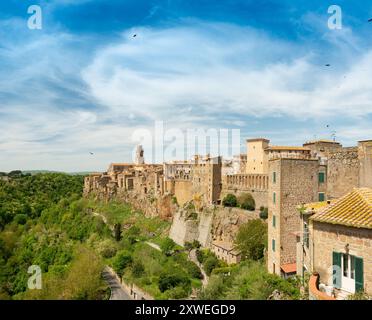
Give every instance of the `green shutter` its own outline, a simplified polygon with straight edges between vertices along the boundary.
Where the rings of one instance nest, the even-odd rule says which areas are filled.
[[[333,252],[333,286],[336,288],[341,288],[341,276],[342,272],[341,267],[341,253],[335,252]]]
[[[319,175],[319,183],[324,183],[325,181],[325,173],[324,172],[320,172]]]
[[[318,197],[320,198],[318,199],[320,203],[321,202],[325,201],[325,194],[323,193],[319,193]]]
[[[355,257],[355,290],[356,292],[360,291],[364,291],[364,282],[363,259],[358,257]]]

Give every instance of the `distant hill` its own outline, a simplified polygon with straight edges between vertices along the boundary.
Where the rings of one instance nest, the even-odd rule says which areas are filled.
[[[29,174],[33,175],[43,173],[62,173],[70,175],[87,175],[91,173],[91,171],[79,172],[64,172],[60,171],[44,170],[22,170],[22,173],[25,174]],[[0,175],[4,175],[3,176],[7,175],[7,173],[5,173],[1,172]]]

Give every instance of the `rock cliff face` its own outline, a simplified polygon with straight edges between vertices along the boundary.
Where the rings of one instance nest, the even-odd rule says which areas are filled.
[[[169,236],[171,238],[178,244],[183,245],[187,242],[191,242],[194,240],[198,240],[203,247],[210,247],[213,240],[221,240],[229,242],[233,242],[241,225],[252,219],[259,218],[257,213],[235,208],[227,208],[216,206],[205,208],[200,212],[196,212],[187,204],[182,208],[181,208],[174,214]]]
[[[148,217],[159,217],[166,220],[171,219],[176,211],[177,211],[178,207],[172,200],[172,195],[165,195],[156,197],[150,194],[139,194],[134,192],[122,191],[117,193],[117,198],[132,205],[136,210],[140,210]]]
[[[216,212],[213,221],[213,226],[211,231],[213,240],[220,240],[228,242],[233,242],[235,238],[240,226],[250,220],[259,218],[258,212],[253,212],[236,208],[226,208],[220,207]]]

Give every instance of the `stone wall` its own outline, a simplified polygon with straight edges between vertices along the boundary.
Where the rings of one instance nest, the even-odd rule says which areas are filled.
[[[256,210],[258,213],[261,206],[266,207],[268,206],[268,188],[269,180],[268,175],[250,174],[239,174],[237,175],[231,175],[223,177],[223,182],[221,194],[221,201],[228,194],[233,194],[238,197],[244,193],[248,193],[252,195],[255,200],[256,206]]]
[[[333,263],[332,258],[332,253],[335,252],[345,253],[345,246],[349,244],[349,254],[363,258],[364,276],[364,285],[366,293],[372,295],[372,230],[370,229],[353,228],[340,225],[334,225],[313,221],[310,225],[310,231],[311,235],[310,240],[310,245],[313,249],[313,270],[319,273],[321,282],[331,286],[332,284],[332,267]]]
[[[269,161],[269,174],[270,180],[268,193],[269,195],[268,240],[268,271],[279,275],[281,274],[280,265],[291,263],[296,263],[296,238],[295,234],[300,230],[300,217],[297,207],[302,203],[308,203],[317,201],[318,193],[318,179],[319,165],[318,160],[277,159]],[[272,181],[275,171],[276,181]],[[275,242],[275,249],[273,246],[273,239]],[[273,221],[275,215],[275,227]]]
[[[168,236],[178,244],[183,246],[187,242],[191,242],[197,240],[205,247],[209,245],[210,240],[209,235],[212,224],[213,216],[213,212],[198,213],[197,217],[190,216],[193,212],[184,208],[181,208],[174,214],[171,228]]]
[[[368,140],[370,141],[363,141],[359,142],[358,147],[358,153],[360,161],[360,172],[359,176],[360,187],[367,187],[372,188],[372,140]]]
[[[360,164],[358,156],[358,148],[344,148],[337,152],[329,154],[328,162],[327,183],[327,199],[335,199],[343,196],[349,192],[354,188],[359,186],[359,176]]]

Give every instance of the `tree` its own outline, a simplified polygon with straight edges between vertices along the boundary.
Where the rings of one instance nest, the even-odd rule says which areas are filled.
[[[119,252],[118,252],[114,259],[113,263],[113,267],[116,273],[120,276],[122,276],[124,272],[124,269],[128,267],[132,262],[132,258],[130,254],[126,251],[124,250]]]
[[[237,207],[237,203],[238,204],[236,196],[232,194],[227,194],[223,200],[222,202],[223,206],[228,207]]]
[[[161,244],[160,247],[163,253],[167,255],[170,255],[172,251],[176,245],[176,244],[173,240],[168,237],[164,239]]]
[[[120,241],[122,237],[121,234],[121,225],[122,224],[118,223],[114,225],[114,236],[116,241]]]
[[[242,193],[238,198],[238,202],[241,208],[246,210],[253,211],[255,210],[255,201],[252,195],[248,193]]]
[[[266,207],[261,207],[260,209],[260,213],[259,215],[261,219],[266,220],[268,217],[268,208]]]
[[[267,225],[263,221],[259,219],[254,219],[256,220],[251,220],[244,224],[240,226],[239,230],[236,237],[235,244],[236,249],[241,253],[242,259],[248,259],[259,260],[263,258],[264,254],[264,250],[266,246],[267,240]]]
[[[203,266],[205,271],[208,276],[212,273],[213,269],[214,269],[219,266],[219,262],[217,258],[214,256],[210,256],[204,261]]]
[[[199,268],[195,263],[191,261],[187,261],[185,264],[185,268],[190,276],[193,278],[199,279],[203,279],[203,276]]]

